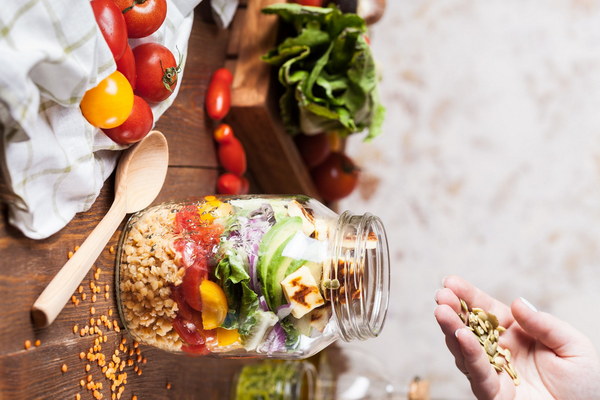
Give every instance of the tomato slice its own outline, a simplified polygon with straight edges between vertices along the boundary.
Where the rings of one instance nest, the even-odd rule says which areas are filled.
[[[176,302],[178,306],[178,310],[177,315],[181,317],[186,320],[192,320],[194,317],[194,310],[189,306],[185,300],[183,292],[181,285],[171,288],[171,298]]]
[[[206,355],[210,354],[210,352],[204,343],[199,345],[184,345],[181,347],[182,351],[183,351],[189,354],[196,355]]]
[[[185,301],[190,307],[198,311],[202,311],[202,302],[200,292],[200,285],[202,281],[208,278],[208,266],[205,259],[199,259],[190,267],[186,268],[182,284],[182,290]]]
[[[174,232],[177,234],[188,234],[197,230],[200,223],[200,218],[197,207],[189,205],[184,207],[178,211],[175,217],[174,224]]]
[[[177,316],[173,321],[173,327],[178,334],[185,343],[189,345],[204,345],[205,339],[200,329],[192,322],[181,317],[182,316]]]

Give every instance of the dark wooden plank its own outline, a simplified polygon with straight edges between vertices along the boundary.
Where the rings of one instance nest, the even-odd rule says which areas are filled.
[[[279,194],[304,194],[319,199],[319,195],[316,190],[308,172],[291,137],[284,132],[282,124],[272,107],[266,107],[262,105],[257,105],[253,107],[242,107],[232,111],[229,121],[246,149],[248,160],[248,165],[259,187],[264,193]]]
[[[242,38],[243,32],[244,23],[246,16],[247,10],[244,8],[238,8],[238,9],[231,24],[230,35],[226,55],[230,58],[237,58],[240,51],[240,46]]]
[[[232,88],[232,106],[227,121],[231,123],[238,137],[246,149],[249,167],[261,191],[266,193],[303,194],[319,198],[307,168],[304,164],[292,139],[285,131],[279,115],[277,101],[277,83],[270,65],[263,62],[260,57],[276,44],[278,22],[275,16],[262,14],[260,10],[268,5],[280,2],[280,0],[258,0],[248,3],[244,18],[235,20],[232,29],[232,38],[239,38],[239,44],[230,44],[228,50],[229,61],[225,64],[235,72]],[[232,54],[237,51],[237,58]]]

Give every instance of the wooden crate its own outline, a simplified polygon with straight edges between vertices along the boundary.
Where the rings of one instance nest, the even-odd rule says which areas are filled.
[[[241,4],[232,23],[226,65],[234,74],[232,89],[232,104],[228,119],[246,150],[250,172],[261,191],[268,194],[305,194],[319,199],[318,193],[290,135],[285,131],[278,110],[278,84],[276,80],[274,68],[261,60],[261,56],[275,45],[278,31],[278,20],[276,16],[262,14],[261,9],[271,4],[281,2],[281,0],[250,0]]]

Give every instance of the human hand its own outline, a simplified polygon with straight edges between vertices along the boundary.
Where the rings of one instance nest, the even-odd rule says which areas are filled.
[[[444,287],[436,293],[437,306],[434,312],[436,318],[445,336],[447,347],[454,356],[456,365],[469,379],[472,391],[479,400],[531,399],[572,399],[583,400],[600,399],[600,359],[595,348],[589,339],[570,325],[547,313],[538,311],[522,298],[514,301],[510,307],[493,298],[456,275],[444,279]],[[517,372],[521,383],[517,387],[506,372],[498,373],[489,362],[486,354],[475,335],[468,329],[457,314],[461,311],[460,298],[468,304],[469,308],[478,307],[497,316],[499,323],[507,329],[500,337],[499,344],[511,351],[511,363]]]

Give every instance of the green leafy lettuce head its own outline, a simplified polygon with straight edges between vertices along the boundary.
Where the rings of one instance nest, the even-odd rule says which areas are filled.
[[[296,4],[280,3],[264,8],[262,13],[278,15],[288,26],[292,33],[262,57],[264,61],[278,67],[278,78],[285,90],[280,99],[280,111],[286,130],[292,134],[302,133],[314,134],[326,131],[337,131],[342,137],[368,130],[365,140],[370,140],[380,134],[385,113],[385,109],[380,103],[377,91],[377,79],[373,57],[365,36],[367,28],[364,20],[356,14],[342,13],[334,4],[327,8],[307,7]]]

